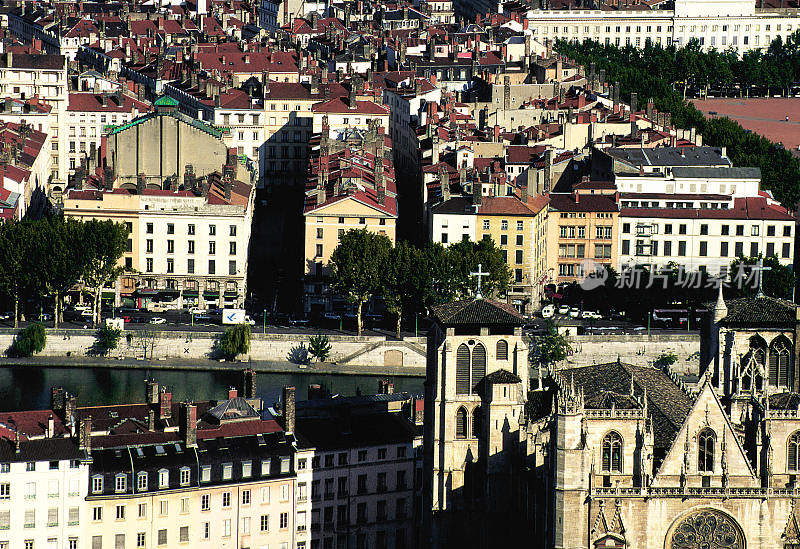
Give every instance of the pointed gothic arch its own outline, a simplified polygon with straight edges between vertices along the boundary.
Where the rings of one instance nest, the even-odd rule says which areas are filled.
[[[615,431],[611,431],[603,437],[602,446],[601,466],[603,472],[622,473],[623,451],[623,440],[620,434]]]
[[[470,390],[470,350],[466,343],[462,343],[457,349],[456,358],[456,394],[469,394]]]
[[[472,410],[472,428],[471,430],[472,438],[480,438],[482,427],[482,411],[481,406],[478,406]]]
[[[781,335],[774,339],[769,346],[769,382],[771,386],[788,387],[791,380],[790,378],[793,372],[790,372],[791,368],[791,343],[785,336]]]
[[[796,431],[791,434],[787,441],[787,470],[791,472],[797,472],[800,468],[800,431]]]
[[[698,447],[698,471],[703,472],[714,472],[714,458],[716,434],[711,428],[705,428],[699,432],[697,437]]]
[[[465,408],[463,406],[458,408],[456,412],[456,431],[455,435],[456,439],[463,439],[467,438],[468,426],[468,414]]]

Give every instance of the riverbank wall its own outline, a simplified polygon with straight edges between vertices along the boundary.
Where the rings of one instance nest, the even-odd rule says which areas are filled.
[[[117,348],[109,353],[107,359],[122,360],[218,360],[220,356],[215,347],[220,333],[203,332],[141,330],[124,331]],[[362,336],[328,335],[331,348],[327,363],[345,366],[356,366],[424,369],[426,364],[425,337],[409,337],[399,340],[392,339],[382,336]],[[237,362],[260,361],[295,364],[301,367],[301,359],[311,336],[307,334],[266,334],[252,333],[249,353],[237,357]],[[92,357],[96,339],[94,330],[56,330],[48,329],[45,349],[36,356],[47,358],[65,357],[73,359],[77,357]],[[15,330],[0,331],[0,348],[5,351],[6,357],[13,343]]]

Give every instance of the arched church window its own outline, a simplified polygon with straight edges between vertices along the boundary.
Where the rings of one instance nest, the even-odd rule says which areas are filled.
[[[679,520],[672,528],[665,545],[666,549],[698,549],[702,548],[715,549],[745,549],[745,541],[742,531],[736,521],[726,514],[716,509],[707,508],[697,510]]]
[[[472,415],[472,438],[479,438],[481,433],[482,425],[482,411],[480,405],[473,410]]]
[[[486,374],[486,350],[482,343],[477,343],[472,350],[472,374],[471,385],[473,389],[477,383],[481,381]]]
[[[789,437],[787,445],[787,467],[789,471],[795,472],[799,470],[798,456],[800,453],[800,432],[795,432]]]
[[[769,352],[769,377],[770,385],[775,386],[787,386],[789,382],[790,345],[785,337],[779,337],[771,344]]]
[[[460,407],[456,413],[456,439],[463,439],[467,438],[468,419],[468,415],[466,410],[464,407]]]
[[[457,348],[456,361],[456,394],[469,394],[470,390],[470,351],[468,346],[464,342]]]
[[[715,435],[713,431],[707,428],[700,432],[698,436],[698,470],[701,472],[713,472],[714,468],[714,453]]]
[[[617,432],[612,431],[603,438],[602,447],[602,471],[609,472],[622,473],[622,438]]]
[[[496,352],[497,360],[508,360],[508,345],[507,341],[503,340],[498,340],[496,347]]]

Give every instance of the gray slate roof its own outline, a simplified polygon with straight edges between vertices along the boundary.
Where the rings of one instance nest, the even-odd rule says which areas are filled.
[[[224,401],[208,411],[208,415],[220,422],[227,421],[233,421],[254,418],[260,418],[260,416],[250,404],[242,397],[236,397],[236,398]]]
[[[733,299],[725,301],[728,311],[727,315],[721,320],[721,324],[728,326],[758,326],[794,328],[796,321],[796,307],[791,301],[765,296],[759,297],[749,297]]]
[[[620,161],[625,162],[633,166],[724,166],[731,167],[730,159],[721,156],[721,149],[714,147],[660,147],[655,149],[632,148],[612,148],[606,149],[607,154]]]
[[[433,318],[440,324],[446,326],[472,325],[491,326],[523,326],[524,318],[509,304],[481,298],[464,300],[440,305],[432,307]]]
[[[678,166],[673,169],[673,175],[677,178],[704,178],[757,179],[761,180],[761,170],[757,167],[718,167],[714,168],[708,167],[698,167]]]

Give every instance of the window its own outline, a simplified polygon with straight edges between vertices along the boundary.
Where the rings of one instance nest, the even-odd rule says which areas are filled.
[[[202,495],[201,496],[201,510],[204,511],[210,510],[210,495],[208,494],[204,494]]]
[[[223,522],[223,536],[226,537],[230,537],[231,533],[231,520],[226,518]]]
[[[158,473],[159,483],[159,488],[168,488],[169,484],[169,471],[166,469],[160,469]]]
[[[625,255],[629,255],[630,253],[630,241],[626,239],[627,240],[622,240],[622,245],[621,254]]]
[[[728,255],[728,242],[721,242],[720,245],[720,256],[723,257],[727,257]]]
[[[707,242],[702,240],[699,244],[699,256],[707,256]]]
[[[160,514],[161,516],[165,516],[168,515],[168,500],[160,500],[159,505],[160,503],[160,510],[159,508]]]
[[[187,467],[183,467],[180,471],[180,484],[183,486],[187,486],[190,482],[190,469]]]
[[[799,469],[798,458],[800,447],[800,431],[794,433],[789,437],[787,445],[788,456],[787,463],[787,470],[796,472]]]
[[[158,545],[166,545],[167,543],[167,530],[165,529],[159,529],[157,535],[157,541]]]
[[[617,432],[613,431],[604,436],[602,447],[602,470],[606,472],[622,473],[622,438]]]
[[[195,225],[193,224],[189,224],[187,230],[187,234],[190,235],[195,235]]]
[[[490,228],[490,220],[486,219],[482,221],[482,226],[483,230],[489,230]]]
[[[102,506],[94,506],[92,512],[92,520],[94,521],[98,521],[102,520]]]
[[[251,500],[251,494],[250,490],[243,490],[242,493],[242,505],[249,505]]]
[[[147,223],[146,226],[146,233],[149,234],[153,234],[153,223]]]
[[[703,235],[707,235],[708,233],[708,225],[706,224],[701,224],[700,227],[700,234]]]
[[[229,492],[224,492],[222,495],[222,506],[225,507],[230,507],[231,503],[231,493]]]
[[[187,260],[187,273],[190,274],[194,274],[195,272],[195,260],[191,258]]]
[[[791,244],[789,243],[783,243],[782,246],[782,258],[789,258],[790,256]]]
[[[137,538],[136,547],[146,547],[146,533],[144,532],[138,532],[137,534]]]
[[[685,256],[686,254],[686,241],[679,241],[678,244],[678,256]]]
[[[783,236],[786,237],[790,237],[791,235],[791,225],[785,225],[783,229]]]
[[[95,493],[99,493],[103,491],[103,477],[98,475],[99,476],[94,476],[92,479],[92,492]]]
[[[282,512],[281,514],[280,512],[279,523],[279,527],[282,529],[288,528],[288,512]]]
[[[482,423],[482,414],[481,407],[477,406],[472,413],[472,438],[479,438],[481,433]],[[405,487],[405,471],[398,471],[398,489]],[[401,478],[401,473],[403,474]]]
[[[153,272],[153,259],[151,258],[146,258],[146,272]]]
[[[744,225],[737,225],[736,228],[736,235],[739,236],[743,236],[744,234]]]
[[[455,435],[457,439],[463,439],[467,438],[468,416],[466,409],[464,407],[460,407],[456,413],[456,421],[455,425],[456,431]]]
[[[265,532],[269,531],[269,515],[261,515],[260,520],[260,531]]]
[[[237,233],[237,229],[236,225],[230,225],[229,228],[229,233],[231,237],[235,237]]]
[[[503,340],[499,340],[496,345],[496,360],[508,360],[508,345],[507,341]]]
[[[208,265],[208,274],[215,274],[215,260],[209,260]]]
[[[358,453],[358,462],[363,462],[367,460],[368,453],[367,450],[360,450]]]
[[[216,227],[214,224],[210,224],[212,225],[209,225],[209,235],[211,236],[215,236],[216,234]]]
[[[212,479],[210,479],[211,475],[211,466],[203,466],[201,470],[201,481],[204,482],[208,482]]]
[[[179,541],[182,542],[188,542],[189,540],[189,527],[187,526],[181,526],[179,530]]]
[[[145,503],[139,503],[138,506],[138,517],[141,518],[146,518],[147,514],[147,504]]]
[[[715,437],[714,432],[710,429],[704,429],[698,436],[698,470],[701,472],[713,472],[714,468],[714,441]]]
[[[172,223],[168,223],[167,226],[167,234],[174,234],[174,224]]]
[[[0,500],[6,500],[10,499],[10,483],[4,483],[0,484]]]
[[[751,228],[751,236],[759,236],[759,226],[757,225],[752,225]]]
[[[153,253],[153,240],[151,239],[147,239],[146,242],[146,253]]]
[[[229,275],[236,275],[237,273],[236,264],[236,260],[231,260],[233,261],[229,261]]]
[[[769,354],[769,385],[785,387],[788,385],[791,356],[790,352],[791,344],[786,338],[779,337],[770,345]]]
[[[623,225],[622,232],[626,234],[630,233],[631,231],[631,224],[629,223],[623,223]]]

